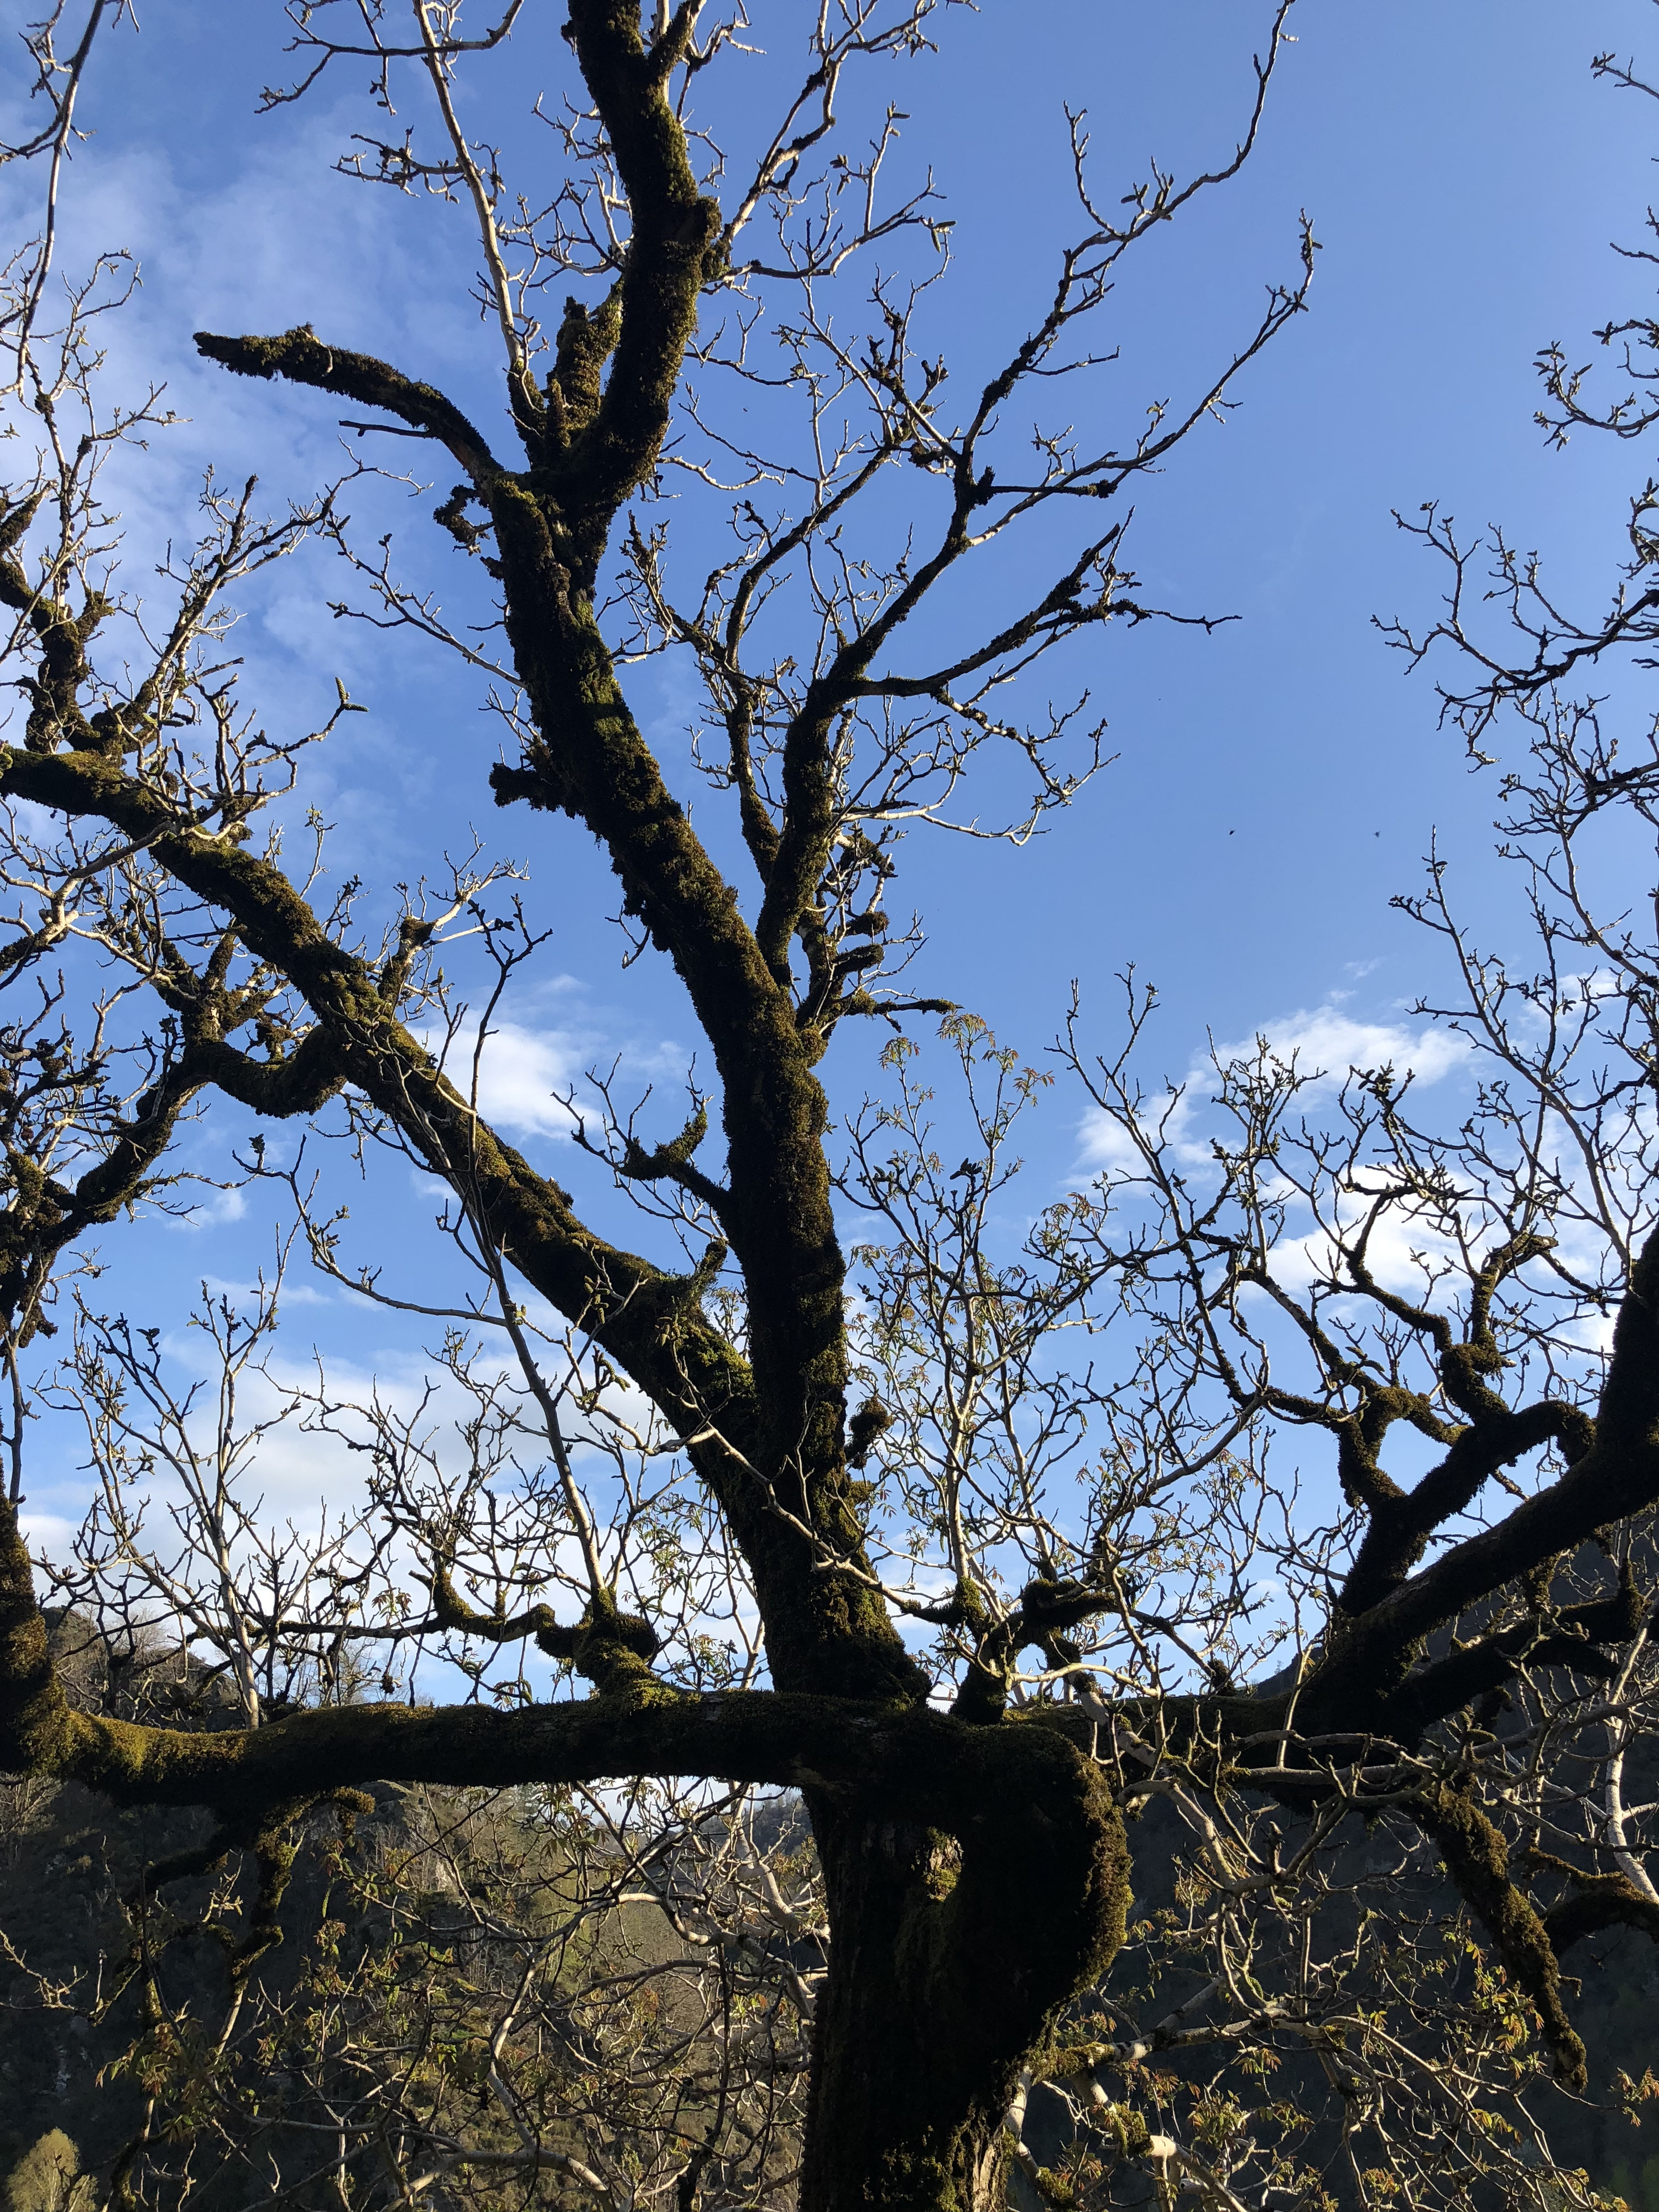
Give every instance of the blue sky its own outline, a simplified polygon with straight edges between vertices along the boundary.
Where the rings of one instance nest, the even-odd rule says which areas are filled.
[[[1564,591],[1595,601],[1616,557],[1632,456],[1587,438],[1552,454],[1533,425],[1534,351],[1556,336],[1588,360],[1592,327],[1640,301],[1640,271],[1608,250],[1637,230],[1648,193],[1652,108],[1590,80],[1593,52],[1651,50],[1659,25],[1639,0],[1301,0],[1258,154],[1241,180],[1200,207],[1120,289],[1106,316],[1119,356],[1085,401],[1122,427],[1219,358],[1295,264],[1297,210],[1309,211],[1322,246],[1310,310],[1248,372],[1225,426],[1206,426],[1137,496],[1132,558],[1152,599],[1235,621],[1212,635],[1152,627],[1088,640],[1054,689],[1091,688],[1117,761],[1025,851],[915,837],[896,904],[921,908],[929,929],[917,985],[967,1002],[1033,1056],[1059,1028],[1073,975],[1103,1044],[1110,1042],[1125,964],[1158,981],[1162,1069],[1184,1069],[1204,1039],[1295,1029],[1340,1054],[1353,1025],[1392,1032],[1434,975],[1430,949],[1389,906],[1437,832],[1468,909],[1496,934],[1511,925],[1488,830],[1497,795],[1437,724],[1431,684],[1385,650],[1372,617],[1431,619],[1439,578],[1389,517],[1434,497],[1472,529],[1501,519],[1520,543],[1543,546]],[[191,330],[273,331],[300,321],[442,385],[482,418],[500,413],[489,332],[460,301],[472,260],[460,214],[347,184],[330,163],[373,114],[345,74],[301,105],[256,118],[258,88],[282,75],[283,14],[270,0],[151,0],[94,64],[67,194],[64,266],[105,246],[138,256],[144,289],[111,341],[117,370],[162,380],[186,422],[123,469],[133,578],[188,521],[198,470],[259,473],[272,500],[307,489],[338,460],[332,409],[311,395],[228,379],[194,357]],[[483,780],[496,746],[471,678],[328,617],[339,581],[321,554],[296,561],[246,607],[247,695],[273,726],[310,726],[342,678],[368,708],[327,750],[312,792],[336,828],[336,867],[385,881],[416,871],[467,825],[531,865],[535,910],[556,933],[544,984],[513,1007],[515,1057],[497,1085],[514,1133],[554,1164],[564,1153],[544,1093],[619,1054],[630,1077],[673,1088],[693,1036],[671,975],[648,959],[621,973],[609,876],[569,825],[495,813]],[[1250,1],[988,0],[942,17],[942,52],[860,94],[904,106],[903,159],[930,163],[957,228],[934,333],[970,373],[1038,304],[1067,226],[1064,104],[1088,108],[1096,182],[1109,204],[1156,159],[1181,173],[1231,150],[1269,11]],[[199,1279],[246,1282],[270,1232],[252,1201],[142,1240],[112,1233],[100,1300],[173,1324]],[[526,118],[530,97],[568,63],[550,9],[532,3],[524,36],[480,70],[475,117],[545,175],[553,142]],[[416,1340],[315,1289],[289,1317],[295,1359],[316,1334],[361,1369],[418,1367]],[[353,1195],[368,1255],[424,1265],[406,1174]],[[1036,1200],[1060,1188],[1086,1156],[1079,1101],[1054,1093],[1033,1148]],[[638,672],[634,701],[671,763],[684,763],[684,678],[660,664]],[[450,592],[457,562],[402,495],[364,495],[363,514],[398,531]],[[1011,578],[994,569],[952,605],[953,621],[994,620]],[[62,1510],[64,1444],[45,1442],[36,1510]],[[204,1166],[222,1164],[236,1123],[217,1113],[191,1139]],[[866,1047],[849,1041],[827,1063],[830,1084],[860,1088]],[[787,30],[787,0],[752,9],[762,43]],[[8,227],[27,221],[26,193],[9,179]]]

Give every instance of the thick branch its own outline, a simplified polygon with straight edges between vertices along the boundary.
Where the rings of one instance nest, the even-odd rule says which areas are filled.
[[[822,1097],[793,1044],[766,1054],[764,1036],[726,1076],[737,1096],[727,1128],[750,1138],[750,1164],[732,1217],[748,1232],[754,1359],[775,1377],[770,1421],[762,1419],[752,1368],[702,1316],[696,1282],[669,1274],[599,1238],[576,1217],[566,1194],[501,1141],[393,1014],[370,967],[333,940],[281,872],[235,842],[178,824],[165,798],[100,755],[8,755],[0,790],[77,817],[97,816],[143,839],[155,860],[203,900],[231,915],[247,949],[303,994],[325,1035],[334,1069],[389,1116],[523,1276],[577,1326],[587,1329],[686,1437],[755,1574],[775,1680],[809,1679],[817,1685],[913,1697],[927,1689],[866,1581],[823,1575],[816,1546],[775,1509],[772,1469],[793,1514],[805,1504],[851,1555],[860,1542],[841,1472],[844,1348],[840,1298],[842,1275],[821,1148]],[[233,1054],[232,1083],[256,1086],[260,1065]]]
[[[680,35],[673,33],[648,55],[641,38],[639,9],[633,0],[572,0],[568,33],[627,191],[631,232],[619,289],[620,323],[603,399],[558,473],[560,499],[575,537],[588,591],[606,535],[620,506],[653,469],[664,439],[702,285],[708,279],[722,225],[719,204],[699,194],[682,126],[669,98],[669,78]]]
[[[88,1230],[111,1222],[155,1186],[158,1167],[180,1119],[207,1079],[204,1072],[188,1065],[188,1056],[162,1074],[137,1101],[131,1120],[118,1125],[114,1141],[102,1159],[67,1188],[43,1173],[33,1162],[15,1154],[7,1164],[12,1187],[11,1202],[0,1214],[0,1322],[26,1344],[41,1322],[40,1306],[58,1257]]]
[[[1535,1851],[1528,1855],[1534,1860],[1570,1877],[1576,1892],[1549,1908],[1543,1916],[1543,1926],[1558,1957],[1577,1942],[1615,1927],[1629,1927],[1659,1942],[1659,1906],[1641,1893],[1622,1873],[1586,1874],[1547,1854]]]
[[[307,324],[276,337],[229,337],[198,331],[194,336],[198,352],[240,374],[269,380],[280,377],[386,410],[410,426],[443,442],[461,466],[480,484],[501,472],[499,465],[481,434],[442,393],[369,356],[325,345]]]
[[[320,1027],[289,1062],[264,1065],[225,1046],[199,1045],[202,1072],[261,1110],[299,1111],[343,1077],[397,1122],[436,1171],[471,1200],[522,1273],[573,1320],[589,1327],[653,1399],[689,1429],[714,1410],[744,1433],[742,1364],[696,1315],[680,1315],[665,1332],[665,1313],[674,1305],[675,1279],[598,1238],[576,1218],[564,1194],[499,1141],[387,1006],[373,969],[329,937],[309,906],[276,868],[230,841],[179,825],[164,797],[99,756],[7,755],[0,789],[77,817],[102,817],[144,842],[155,860],[198,896],[233,918],[248,949],[304,995]]]
[[[397,1705],[315,1708],[256,1730],[176,1730],[119,1722],[73,1710],[56,1679],[15,1512],[0,1504],[0,1770],[76,1781],[123,1804],[203,1805],[219,1813],[234,1833],[256,1832],[265,1812],[375,1780],[481,1787],[687,1774],[819,1791],[851,1804],[876,1790],[886,1817],[921,1820],[957,1834],[966,1848],[1006,1826],[1041,1856],[1044,1828],[1027,1818],[1035,1805],[1085,1813],[1082,1823],[1049,1822],[1049,1848],[1092,1856],[1096,1909],[1122,1908],[1123,1850],[1099,1772],[1052,1731],[1018,1728],[971,1729],[922,1707],[762,1691],[692,1697],[633,1676],[627,1692],[505,1712],[472,1705],[422,1710]]]
[[[1489,1933],[1512,1980],[1538,2009],[1559,2078],[1570,2087],[1582,2091],[1586,2081],[1586,2050],[1565,2016],[1555,1948],[1538,1913],[1510,1878],[1507,1847],[1502,1837],[1473,1800],[1441,1784],[1409,1798],[1405,1807],[1437,1849],[1462,1896]]]
[[[1401,1661],[1425,1637],[1544,1561],[1571,1552],[1600,1528],[1642,1511],[1659,1498],[1659,1231],[1644,1245],[1615,1325],[1613,1349],[1590,1445],[1558,1480],[1516,1507],[1497,1525],[1461,1542],[1363,1614],[1339,1620],[1329,1658],[1304,1694],[1302,1719],[1311,1729],[1350,1723],[1358,1711],[1375,1709],[1378,1692],[1397,1680]]]
[[[1587,1675],[1610,1680],[1618,1674],[1618,1664],[1600,1646],[1626,1644],[1640,1626],[1644,1605],[1633,1583],[1627,1583],[1616,1596],[1572,1607],[1547,1621],[1528,1620],[1480,1639],[1410,1675],[1401,1689],[1387,1701],[1379,1719],[1382,1730],[1404,1742],[1415,1742],[1431,1723],[1510,1680],[1520,1669],[1562,1666]]]
[[[1513,1412],[1498,1403],[1459,1435],[1444,1458],[1407,1492],[1369,1497],[1370,1525],[1338,1601],[1346,1613],[1362,1615],[1403,1583],[1420,1560],[1435,1529],[1466,1510],[1491,1476],[1547,1443],[1562,1443],[1576,1459],[1583,1455],[1593,1439],[1593,1426],[1579,1407],[1546,1400]]]

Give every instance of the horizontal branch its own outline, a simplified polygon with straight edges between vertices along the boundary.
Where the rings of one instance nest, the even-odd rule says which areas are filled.
[[[1644,1896],[1622,1873],[1589,1874],[1574,1869],[1547,1854],[1535,1851],[1528,1855],[1532,1860],[1567,1875],[1575,1886],[1574,1892],[1548,1909],[1542,1917],[1542,1925],[1558,1957],[1577,1942],[1615,1927],[1629,1927],[1659,1942],[1659,1905]]]
[[[1626,1583],[1616,1596],[1572,1607],[1548,1620],[1531,1620],[1478,1640],[1412,1674],[1385,1705],[1380,1724],[1389,1735],[1413,1742],[1433,1723],[1508,1682],[1522,1669],[1562,1667],[1604,1680],[1614,1679],[1620,1667],[1600,1646],[1626,1644],[1640,1626],[1645,1607],[1633,1583]]]

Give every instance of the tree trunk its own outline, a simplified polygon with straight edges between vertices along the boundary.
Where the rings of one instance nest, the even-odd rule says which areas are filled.
[[[810,1802],[825,1881],[833,1942],[829,1973],[818,2002],[800,2212],[1002,2212],[1009,2148],[1003,2126],[1023,2066],[1044,2043],[1058,2008],[1101,1975],[1122,1941],[1128,1899],[1127,1850],[1116,1810],[1098,1772],[1060,1737],[1027,1723],[963,1729],[954,1771],[910,1778],[902,1794],[884,1777],[883,1809],[813,1792]],[[885,1809],[900,1793],[920,1818],[894,1817]]]

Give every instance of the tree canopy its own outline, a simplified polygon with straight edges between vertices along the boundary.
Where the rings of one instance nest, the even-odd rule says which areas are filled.
[[[907,836],[1031,839],[1100,765],[1112,628],[1212,623],[1132,570],[1126,520],[1308,306],[1316,249],[1308,224],[1257,313],[1120,434],[1097,401],[1115,287],[1253,157],[1292,8],[1267,9],[1234,141],[1192,173],[1105,181],[1073,119],[1073,201],[1042,312],[970,386],[928,349],[951,234],[931,184],[900,165],[896,101],[866,141],[838,119],[951,27],[936,0],[840,0],[793,22],[796,75],[757,62],[744,10],[574,0],[550,40],[535,0],[476,21],[448,0],[295,6],[274,107],[370,81],[343,167],[365,185],[459,204],[477,226],[477,288],[422,309],[492,352],[497,403],[474,421],[425,358],[374,359],[326,327],[195,335],[255,414],[287,386],[349,434],[343,475],[281,514],[216,478],[143,602],[117,582],[103,471],[165,429],[163,401],[109,375],[99,333],[131,280],[119,257],[60,278],[54,229],[78,92],[123,10],[62,4],[29,31],[46,222],[10,266],[4,310],[15,479],[0,507],[0,596],[16,712],[5,736],[0,1256],[11,1478],[0,1529],[0,1765],[161,1821],[126,1888],[132,1948],[97,1997],[37,1978],[46,2008],[137,2003],[126,2068],[144,2117],[96,2183],[125,2204],[249,2185],[331,2200],[992,2208],[1007,2202],[1588,2205],[1593,2183],[1553,2149],[1552,2111],[1590,2084],[1571,1973],[1590,1944],[1659,1931],[1646,1840],[1658,1409],[1653,720],[1595,696],[1654,640],[1653,487],[1638,492],[1610,603],[1579,614],[1503,538],[1473,544],[1434,508],[1407,521],[1449,579],[1440,617],[1391,630],[1479,760],[1504,752],[1502,836],[1532,944],[1493,952],[1462,921],[1437,859],[1410,910],[1443,955],[1431,1018],[1467,1080],[1443,1121],[1404,1068],[1318,1066],[1260,1040],[1181,1085],[1152,1073],[1149,991],[1130,973],[1114,1017],[1084,1006],[1040,1066],[906,975],[921,938],[895,908]],[[419,880],[331,876],[316,763],[350,726],[347,684],[320,728],[241,690],[231,636],[238,596],[319,540],[344,563],[338,611],[396,654],[458,654],[497,720],[494,765],[456,755]],[[699,1038],[682,1110],[601,1069],[573,1090],[553,1162],[492,1119],[485,1066],[527,982],[556,957],[559,857],[581,839],[613,872],[628,955],[669,963]],[[286,1240],[252,1297],[204,1293],[198,1382],[145,1317],[100,1311],[93,1251],[194,1201],[180,1138],[215,1099],[258,1118],[222,1181],[281,1201]],[[423,1326],[428,1382],[414,1397],[271,1366],[277,1310],[306,1269]],[[83,1428],[91,1504],[67,1551],[32,1561],[18,1523],[33,1409],[70,1408]],[[1605,404],[1564,351],[1543,356],[1546,428],[1646,436],[1656,325],[1604,331],[1626,379]],[[1097,1172],[1075,1189],[1016,1200],[1021,1121],[1056,1074],[1089,1114]],[[364,1249],[337,1191],[339,1165],[437,1194],[443,1261]],[[462,581],[441,596],[353,519],[410,458]],[[264,1510],[261,1467],[290,1437],[363,1477],[298,1521]],[[641,710],[635,671],[658,661],[695,682],[694,744],[671,753]],[[320,1919],[301,1981],[277,1944],[302,1875]],[[222,1936],[219,1978],[170,1983],[191,1927]],[[830,1048],[865,1028],[884,1041],[866,1096]],[[538,136],[480,120],[474,82],[532,112]],[[1002,599],[988,627],[961,579],[995,561]]]

